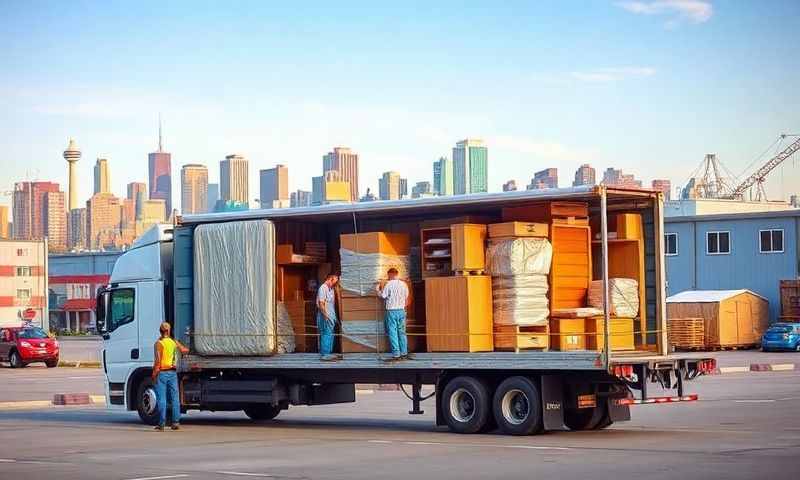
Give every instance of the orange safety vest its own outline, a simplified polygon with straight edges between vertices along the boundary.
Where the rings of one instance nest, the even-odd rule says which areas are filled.
[[[156,343],[161,346],[161,354],[159,366],[161,370],[175,369],[177,344],[172,338],[167,337],[161,338]]]

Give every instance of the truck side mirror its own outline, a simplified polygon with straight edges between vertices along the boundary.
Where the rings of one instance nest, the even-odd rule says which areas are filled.
[[[99,333],[103,334],[107,333],[107,324],[106,320],[107,316],[107,308],[110,291],[102,287],[97,293],[96,308],[96,328]]]

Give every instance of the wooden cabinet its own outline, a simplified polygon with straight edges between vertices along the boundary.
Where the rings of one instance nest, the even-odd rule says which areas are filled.
[[[491,277],[483,275],[470,275],[466,276],[438,277],[425,279],[427,350],[431,352],[476,352],[493,350],[493,334]]]
[[[589,226],[554,223],[550,225],[551,231],[550,239],[552,244],[553,252],[550,280],[550,307],[551,311],[562,309],[580,308],[586,306],[587,293],[592,274],[591,247],[591,231]]]
[[[522,206],[506,207],[502,208],[502,217],[504,222],[512,221],[535,222],[549,222],[556,218],[584,218],[588,217],[588,204],[584,202],[570,202],[555,201],[551,202],[540,202]]]
[[[485,266],[485,247],[487,231],[486,225],[480,224],[455,224],[450,227],[451,232],[452,252],[452,269],[455,271],[471,271],[484,270]]]
[[[609,342],[612,351],[631,350],[635,350],[634,327],[634,318],[610,318],[609,329]],[[586,318],[587,348],[590,350],[596,350],[600,351],[604,349],[605,341],[604,316]]]
[[[550,348],[554,350],[564,351],[581,350],[586,350],[586,340],[585,319],[581,318],[570,319],[562,318],[552,318],[550,321],[550,331],[551,335],[550,342]]]
[[[450,227],[423,228],[420,233],[421,245],[421,274],[422,278],[450,275],[452,262],[452,244]]]
[[[549,228],[547,224],[543,223],[517,222],[506,222],[502,223],[492,224],[488,225],[488,234],[490,238],[526,237],[548,237]]]

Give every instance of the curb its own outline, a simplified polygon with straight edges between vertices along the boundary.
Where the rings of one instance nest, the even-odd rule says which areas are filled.
[[[780,364],[752,364],[744,366],[720,367],[716,369],[715,374],[738,373],[760,372],[779,371],[793,371],[797,369],[796,363],[782,363]]]
[[[101,363],[96,361],[59,361],[58,367],[86,368],[101,368]]]
[[[0,402],[0,411],[7,410],[41,409],[46,408],[55,408],[75,406],[103,406],[107,403],[104,395],[90,395],[83,392],[78,394],[55,394],[53,400],[39,400],[17,401]]]

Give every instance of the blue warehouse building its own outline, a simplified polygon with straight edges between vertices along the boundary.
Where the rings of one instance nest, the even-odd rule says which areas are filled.
[[[768,299],[771,323],[780,317],[780,304],[779,281],[785,279],[795,279],[800,277],[800,209],[782,211],[665,217],[665,245],[667,280],[667,294],[672,295],[687,290],[721,290],[748,289]]]

